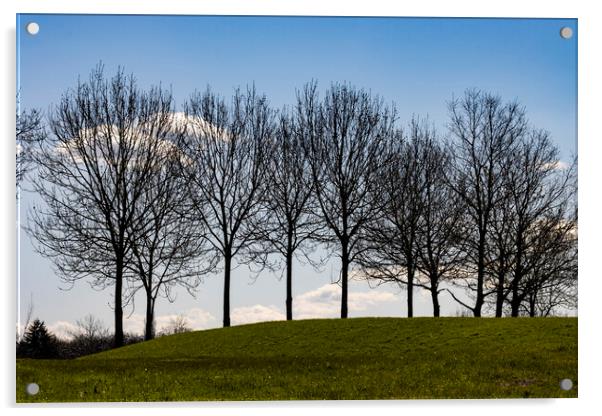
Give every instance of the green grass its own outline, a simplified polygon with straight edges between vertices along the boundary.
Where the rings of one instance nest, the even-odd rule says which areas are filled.
[[[472,318],[357,318],[344,320],[312,320],[264,323],[175,335],[74,360],[17,360],[17,402],[256,400],[482,398],[577,397],[577,318],[476,319]],[[25,395],[25,386],[31,382],[39,383],[40,393],[34,397]],[[575,387],[570,391],[560,390],[559,383],[562,378],[572,378]]]

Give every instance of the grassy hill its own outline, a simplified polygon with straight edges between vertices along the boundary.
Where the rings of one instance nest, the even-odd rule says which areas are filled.
[[[577,397],[577,318],[476,319],[472,318],[356,318],[344,320],[311,320],[264,323],[174,335],[74,360],[17,360],[17,401],[156,401],[233,400],[482,398],[539,397]],[[32,397],[25,395],[25,386],[31,382],[39,383],[40,393]],[[571,391],[560,390],[559,381],[565,378],[573,379],[574,386]]]

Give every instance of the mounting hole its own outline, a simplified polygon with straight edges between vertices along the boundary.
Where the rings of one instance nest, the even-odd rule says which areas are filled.
[[[40,29],[40,27],[38,23],[34,22],[31,22],[26,25],[26,31],[31,35],[37,35]]]
[[[573,385],[573,383],[571,379],[564,379],[560,381],[560,388],[563,390],[568,391],[572,389]]]
[[[38,384],[36,383],[29,383],[26,387],[26,393],[31,396],[38,394],[40,389]]]
[[[568,39],[572,38],[573,34],[573,30],[569,27],[562,27],[560,31],[560,36],[564,39]]]

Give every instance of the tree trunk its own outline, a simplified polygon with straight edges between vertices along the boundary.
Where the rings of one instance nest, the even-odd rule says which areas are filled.
[[[407,317],[409,318],[413,317],[413,298],[414,278],[415,270],[413,262],[413,258],[409,260],[407,270],[408,274],[407,283]]]
[[[481,317],[481,313],[482,307],[484,303],[484,296],[483,292],[485,269],[485,242],[484,233],[483,231],[479,240],[478,254],[477,273],[477,281],[476,296],[475,305],[473,311],[474,317]]]
[[[286,316],[287,320],[293,320],[292,305],[292,265],[293,257],[291,252],[289,251],[286,257]]]
[[[345,240],[342,245],[342,285],[341,308],[341,318],[348,318],[348,275],[349,261],[348,244]]]
[[[431,288],[431,294],[433,306],[433,316],[435,317],[439,317],[440,315],[440,305],[438,299],[438,292],[436,286],[435,288]]]
[[[535,317],[536,315],[536,310],[535,306],[536,302],[536,298],[534,297],[532,297],[529,302],[529,316],[531,317]]]
[[[223,327],[230,327],[230,286],[231,268],[231,264],[232,256],[230,250],[226,250],[224,258],[224,289],[223,312]]]
[[[515,269],[512,284],[511,317],[518,317],[520,310],[520,306],[522,299],[519,293],[519,284],[522,279],[523,275],[522,268],[522,256],[523,252],[522,237],[522,232],[519,230],[517,238],[516,250]]]
[[[513,281],[512,288],[511,312],[511,317],[518,317],[519,315],[519,310],[520,304],[518,290],[518,284]]]
[[[498,278],[498,285],[496,289],[496,304],[495,317],[499,318],[503,316],[504,293],[504,276],[501,272]]]
[[[149,340],[154,339],[155,334],[154,321],[154,301],[152,297],[151,293],[147,293],[146,311],[145,326],[145,340]]]
[[[517,270],[513,279],[511,287],[512,292],[511,307],[511,317],[518,317],[520,310],[520,305],[522,300],[519,293],[519,285],[518,283],[520,278]]]
[[[440,315],[440,304],[438,298],[438,282],[439,280],[438,273],[434,273],[431,277],[431,285],[430,289],[433,307],[433,316],[435,317],[439,317]]]
[[[115,302],[115,326],[114,347],[120,347],[124,345],[123,322],[122,289],[123,291],[123,259],[118,258],[116,262]]]

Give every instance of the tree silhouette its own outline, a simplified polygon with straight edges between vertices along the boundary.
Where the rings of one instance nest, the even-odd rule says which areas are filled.
[[[330,235],[326,243],[337,248],[341,262],[340,282],[342,287],[341,306],[341,318],[348,317],[348,290],[349,268],[363,252],[362,242],[369,223],[377,219],[380,211],[377,189],[382,168],[387,162],[383,158],[388,140],[394,133],[395,111],[383,104],[382,100],[366,91],[344,84],[334,84],[328,89],[322,102],[318,102],[317,87],[315,83],[309,83],[298,95],[297,109],[299,133],[306,138],[306,155],[310,164],[315,192],[321,218]]]
[[[139,229],[153,206],[152,201],[141,209],[141,198],[148,186],[148,180],[164,145],[163,136],[169,133],[168,119],[157,115],[171,113],[173,100],[170,93],[158,88],[143,91],[139,89],[133,76],[125,76],[121,69],[110,79],[104,78],[103,69],[100,64],[91,74],[88,82],[79,82],[76,88],[65,93],[57,106],[53,108],[50,119],[51,136],[34,152],[39,171],[32,185],[44,204],[35,205],[29,216],[28,230],[35,240],[37,251],[53,261],[57,272],[63,281],[72,284],[81,279],[89,279],[91,285],[101,289],[114,284],[115,346],[123,346],[123,294],[128,271],[126,263],[130,257],[133,243],[131,230]]]
[[[422,185],[419,190],[420,210],[416,235],[417,257],[417,269],[421,272],[416,285],[430,291],[433,308],[433,316],[440,317],[440,306],[438,295],[442,290],[440,284],[445,280],[452,277],[459,269],[464,261],[463,239],[466,228],[463,202],[446,181],[452,160],[445,146],[438,139],[436,133],[433,129],[428,134],[428,127],[422,127],[426,130],[422,135],[424,139],[413,142],[419,147],[420,163],[423,177],[421,181]]]
[[[381,282],[392,282],[407,289],[407,317],[413,317],[413,298],[418,258],[417,235],[420,216],[422,209],[421,190],[425,186],[423,169],[427,166],[422,163],[422,142],[430,132],[414,120],[410,126],[410,134],[406,138],[401,130],[397,131],[388,144],[385,158],[390,157],[390,163],[383,165],[382,174],[378,177],[379,185],[376,189],[375,195],[381,208],[380,215],[374,218],[366,229],[366,236],[363,243],[365,248],[359,257],[363,272],[368,278]]]
[[[391,282],[407,288],[407,317],[413,317],[413,296],[415,287],[427,289],[431,294],[434,316],[439,316],[440,310],[438,298],[440,281],[455,269],[460,260],[459,237],[462,226],[462,203],[445,181],[451,160],[439,142],[435,131],[426,121],[415,118],[410,122],[406,136],[401,131],[391,140],[388,150],[390,161],[380,178],[379,194],[382,199],[382,215],[368,227],[365,250],[360,257],[359,263],[366,278],[380,282]]]
[[[57,355],[57,351],[56,338],[47,329],[44,322],[36,318],[27,329],[21,341],[19,342],[16,355],[30,358],[43,359],[55,358]]]
[[[243,94],[237,89],[230,104],[208,89],[203,93],[195,93],[186,104],[186,113],[188,128],[182,144],[190,165],[184,164],[181,169],[188,178],[192,201],[191,212],[206,229],[208,234],[205,238],[211,246],[216,257],[223,260],[224,276],[223,326],[230,327],[230,292],[232,263],[235,256],[242,254],[257,242],[259,235],[257,231],[265,214],[262,204],[266,166],[266,150],[274,129],[273,116],[265,96],[259,96],[252,87]]]
[[[286,278],[286,315],[288,320],[293,319],[292,275],[293,277],[293,259],[300,254],[310,261],[308,255],[315,247],[322,225],[315,213],[317,208],[310,164],[304,153],[306,137],[299,131],[299,121],[284,108],[279,117],[266,160],[266,189],[262,203],[268,213],[258,230],[260,243],[255,254],[264,254],[263,258],[273,251],[284,258]],[[268,265],[267,260],[263,260],[261,265]],[[263,257],[256,255],[255,262]]]
[[[131,253],[126,265],[131,272],[131,287],[129,296],[134,296],[140,288],[146,296],[145,341],[155,337],[154,312],[157,298],[162,296],[173,302],[172,290],[177,286],[182,287],[191,292],[200,284],[202,275],[212,270],[216,266],[207,255],[206,241],[201,234],[205,232],[202,223],[187,213],[193,205],[187,190],[187,178],[181,174],[179,167],[185,155],[178,146],[177,135],[182,127],[179,115],[171,112],[156,116],[166,119],[160,123],[173,134],[167,134],[158,142],[159,146],[146,146],[144,150],[154,153],[147,157],[154,165],[148,170],[145,183],[136,202],[136,212],[133,216],[142,218],[130,227]]]
[[[477,90],[467,90],[462,99],[453,99],[449,104],[450,121],[449,130],[454,139],[453,143],[454,161],[449,177],[451,185],[465,205],[468,220],[473,232],[466,233],[467,258],[474,269],[475,278],[470,277],[459,279],[475,294],[474,305],[470,306],[450,292],[454,299],[472,311],[475,317],[480,317],[485,299],[488,293],[485,287],[488,240],[492,226],[494,209],[504,200],[504,163],[515,145],[516,140],[525,133],[527,126],[524,109],[516,102],[503,103],[500,97]]]
[[[520,139],[513,153],[513,161],[507,165],[507,190],[512,221],[510,229],[513,245],[512,267],[509,284],[511,316],[518,316],[527,291],[520,289],[528,275],[538,274],[545,265],[540,262],[540,257],[545,256],[546,264],[552,264],[553,259],[545,255],[548,250],[557,250],[556,244],[563,246],[566,241],[564,237],[574,229],[574,222],[565,216],[568,199],[571,195],[567,191],[568,176],[558,170],[558,150],[551,142],[546,131],[532,131]]]

